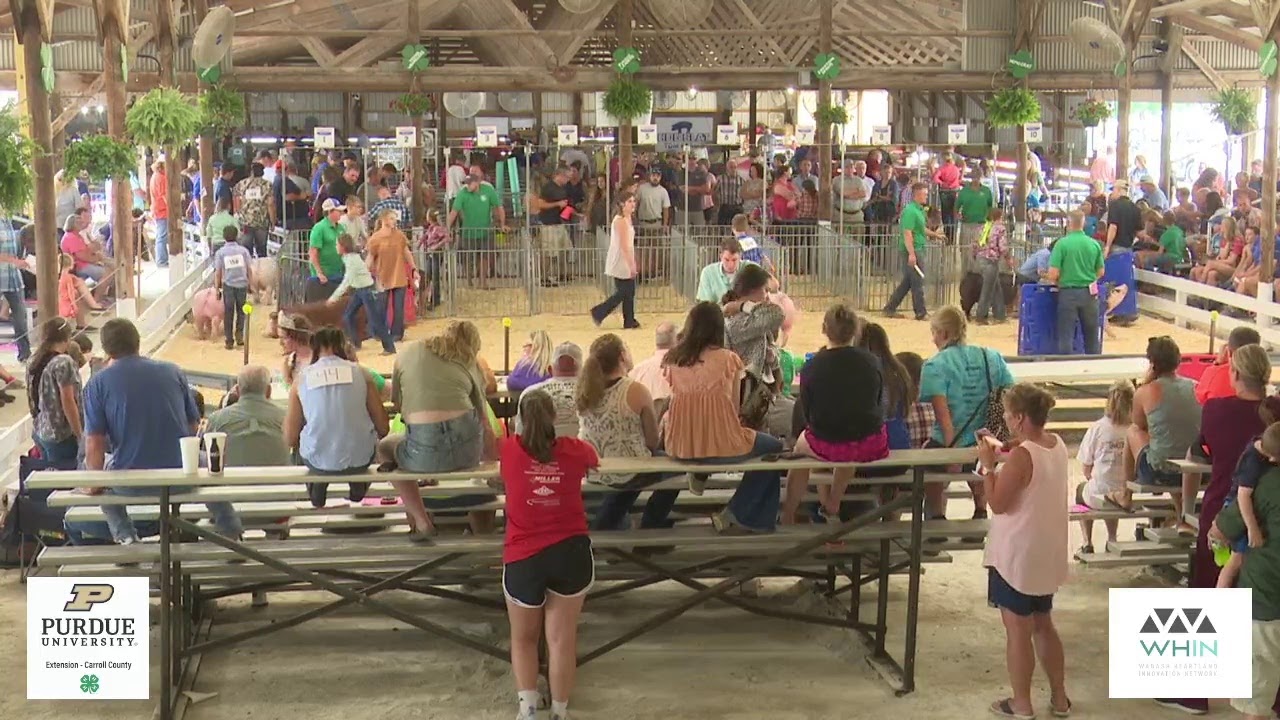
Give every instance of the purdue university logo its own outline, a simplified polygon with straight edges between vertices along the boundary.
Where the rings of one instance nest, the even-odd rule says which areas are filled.
[[[105,584],[75,584],[71,590],[71,599],[64,604],[64,612],[89,612],[97,605],[109,602],[114,595],[115,590],[113,585]]]

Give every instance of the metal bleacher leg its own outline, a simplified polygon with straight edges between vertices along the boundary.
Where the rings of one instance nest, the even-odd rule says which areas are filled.
[[[924,468],[916,466],[913,470],[911,544],[908,552],[910,565],[907,607],[907,624],[905,632],[905,643],[903,663],[903,686],[898,695],[914,692],[914,675],[917,644],[917,628],[918,624],[923,535]]]
[[[848,619],[853,622],[860,622],[860,602],[862,557],[862,553],[855,553],[852,558],[850,577],[851,586],[850,591],[850,607]]]
[[[169,490],[166,485],[160,489],[159,507],[160,511],[160,613],[159,622],[161,635],[160,644],[160,673],[161,689],[159,705],[160,720],[172,720],[174,712],[172,691],[174,679],[172,660],[173,656],[171,616],[172,587],[171,548],[171,523],[169,497]]]

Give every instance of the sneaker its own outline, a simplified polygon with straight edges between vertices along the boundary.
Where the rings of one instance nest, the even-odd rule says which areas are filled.
[[[234,343],[231,341],[225,341],[224,344],[225,349],[230,350],[234,349]]]
[[[1208,712],[1208,704],[1207,700],[1199,699],[1155,699],[1154,702],[1158,705],[1167,709],[1178,710],[1185,713],[1193,715],[1206,715]]]
[[[900,313],[896,310],[891,310],[886,308],[882,310],[883,317],[888,318],[896,318],[901,317]]]
[[[696,496],[703,496],[709,475],[705,474],[695,474],[691,473],[688,477],[688,481],[689,491]]]
[[[624,329],[629,330],[641,329],[641,325],[638,321],[633,323],[624,324]]]

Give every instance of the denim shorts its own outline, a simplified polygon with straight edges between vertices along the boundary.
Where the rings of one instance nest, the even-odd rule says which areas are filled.
[[[1157,470],[1150,463],[1148,457],[1148,447],[1143,447],[1137,456],[1135,469],[1138,482],[1145,485],[1153,485],[1175,487],[1180,487],[1182,478],[1180,473]]]
[[[1053,595],[1032,596],[1022,593],[1011,586],[994,567],[988,567],[988,602],[991,607],[1007,610],[1021,617],[1026,617],[1036,614],[1046,614],[1051,612],[1053,604]]]
[[[472,413],[448,420],[434,423],[406,424],[405,440],[397,446],[395,453],[396,463],[401,471],[428,473],[452,472],[477,467],[480,463],[483,446],[483,435],[478,414]],[[433,498],[424,498],[424,505],[434,509],[457,509],[493,501],[497,495],[485,493]]]

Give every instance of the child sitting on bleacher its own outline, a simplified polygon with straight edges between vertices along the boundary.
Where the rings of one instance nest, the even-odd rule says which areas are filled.
[[[1239,504],[1241,516],[1247,529],[1247,536],[1238,540],[1231,548],[1232,554],[1220,573],[1217,588],[1230,588],[1234,587],[1249,549],[1262,546],[1266,539],[1258,522],[1252,497],[1254,490],[1262,477],[1268,471],[1280,464],[1280,423],[1271,423],[1265,431],[1248,445],[1238,461],[1232,477],[1232,488],[1223,504],[1224,509],[1234,502]]]
[[[906,420],[907,428],[911,449],[921,449],[929,439],[933,427],[936,421],[936,411],[931,403],[917,400],[907,409]],[[907,371],[911,379],[912,388],[920,388],[922,368],[924,363],[922,356],[913,352],[899,352],[894,355]]]
[[[1125,489],[1124,456],[1135,390],[1133,384],[1126,380],[1118,380],[1109,388],[1104,416],[1100,418],[1087,430],[1079,449],[1078,456],[1087,482],[1079,484],[1076,489],[1076,504],[1096,510],[1107,509],[1106,495]],[[1093,519],[1080,520],[1084,542],[1079,552],[1083,554],[1094,553],[1092,539]],[[1105,523],[1108,543],[1117,541],[1118,519],[1106,519]]]

